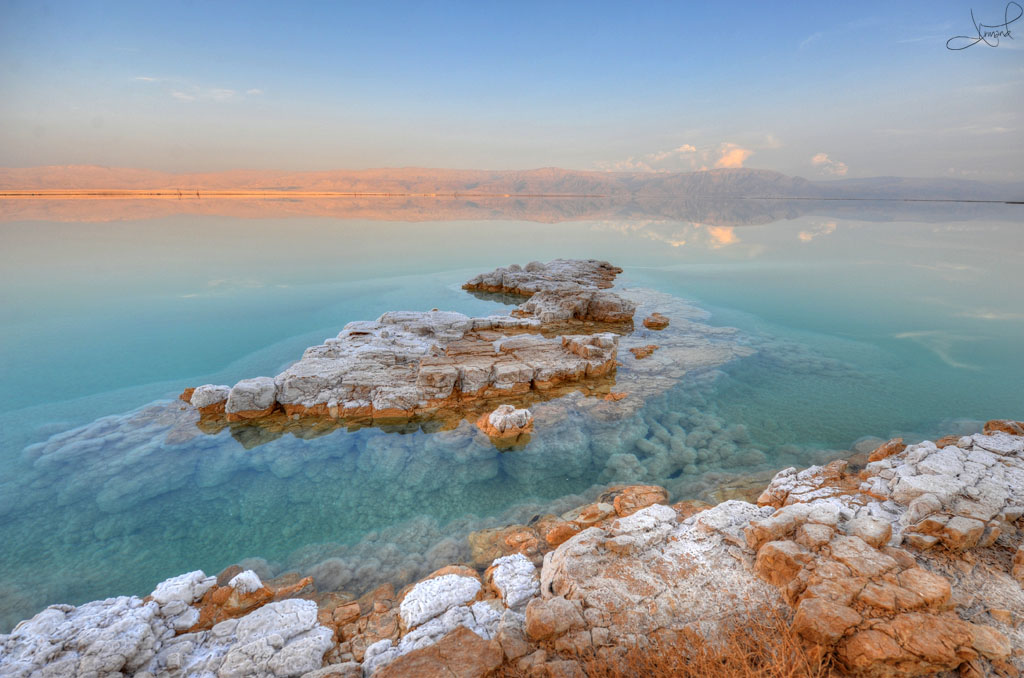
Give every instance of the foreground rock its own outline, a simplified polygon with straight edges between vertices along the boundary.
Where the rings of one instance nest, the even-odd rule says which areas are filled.
[[[777,473],[757,504],[733,500],[711,507],[693,501],[670,505],[667,491],[654,485],[616,486],[575,510],[470,535],[474,566],[447,566],[398,592],[386,585],[358,599],[338,593],[316,593],[307,579],[265,584],[254,573],[230,568],[217,581],[197,571],[162,583],[148,598],[118,598],[79,606],[53,606],[0,638],[0,675],[183,676],[187,675],[332,677],[483,676],[503,665],[533,675],[578,675],[581,655],[612,661],[627,647],[681,646],[696,637],[716,639],[751,615],[778,614],[791,619],[792,631],[811,655],[831,659],[847,675],[879,677],[928,676],[955,670],[966,676],[1016,676],[1024,666],[1024,593],[1019,582],[1024,561],[1024,436],[1005,433],[1005,425],[943,445],[886,443],[862,471],[852,472],[846,462]]]
[[[0,636],[0,674],[6,677],[89,676],[100,678],[126,676],[249,676],[298,677],[322,667],[324,653],[334,644],[332,631],[318,623],[316,602],[294,599],[270,602],[239,618],[226,620],[203,632],[185,632],[200,620],[200,612],[195,605],[216,585],[216,580],[198,571],[162,582],[148,598],[120,597],[78,606],[56,605],[17,626],[9,636]],[[248,576],[241,583],[246,593],[251,582]]]

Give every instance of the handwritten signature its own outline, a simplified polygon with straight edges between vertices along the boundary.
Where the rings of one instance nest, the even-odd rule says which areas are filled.
[[[955,51],[963,50],[982,42],[991,47],[998,47],[1001,38],[1013,39],[1009,25],[1024,16],[1024,8],[1016,2],[1011,1],[1007,3],[1004,13],[1004,23],[995,25],[979,24],[975,18],[972,9],[971,16],[977,36],[956,36],[949,39],[946,44],[947,49]],[[1017,15],[1010,18],[1011,6],[1017,9]]]

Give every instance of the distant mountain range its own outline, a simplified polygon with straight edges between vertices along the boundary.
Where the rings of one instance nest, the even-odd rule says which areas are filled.
[[[141,169],[88,166],[51,166],[31,168],[0,168],[0,191],[84,191],[235,192],[354,193],[360,194],[494,196],[581,196],[614,198],[618,202],[629,197],[687,199],[703,197],[842,199],[969,200],[1024,201],[1024,183],[998,183],[946,178],[914,178],[884,177],[814,181],[761,169],[719,169],[687,173],[621,173],[544,168],[529,170],[462,170],[415,168],[396,168],[302,172],[239,170],[210,173],[172,173]]]

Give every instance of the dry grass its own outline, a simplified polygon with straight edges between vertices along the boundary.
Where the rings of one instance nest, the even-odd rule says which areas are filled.
[[[607,648],[599,654],[572,658],[588,678],[822,678],[835,675],[829,657],[822,657],[812,648],[807,647],[790,629],[789,619],[777,610],[764,610],[755,616],[744,616],[721,637],[710,640],[696,634],[682,635],[678,640],[654,642],[647,648]],[[503,678],[524,678],[536,676],[547,676],[546,672],[506,665],[497,674]],[[564,660],[569,658],[549,655],[548,661]]]

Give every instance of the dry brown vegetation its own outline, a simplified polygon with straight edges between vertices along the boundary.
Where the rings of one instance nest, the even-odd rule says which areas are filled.
[[[588,678],[821,678],[843,674],[833,669],[830,657],[823,657],[790,630],[790,621],[782,611],[764,610],[758,614],[737,619],[728,631],[712,640],[696,634],[683,634],[674,642],[653,642],[648,648],[606,648],[598,654],[570,658],[583,673],[567,671],[563,663],[551,675],[584,675]],[[504,666],[495,674],[503,678],[523,678],[549,675],[543,669],[512,664]],[[547,662],[564,661],[569,658],[548,655]]]

